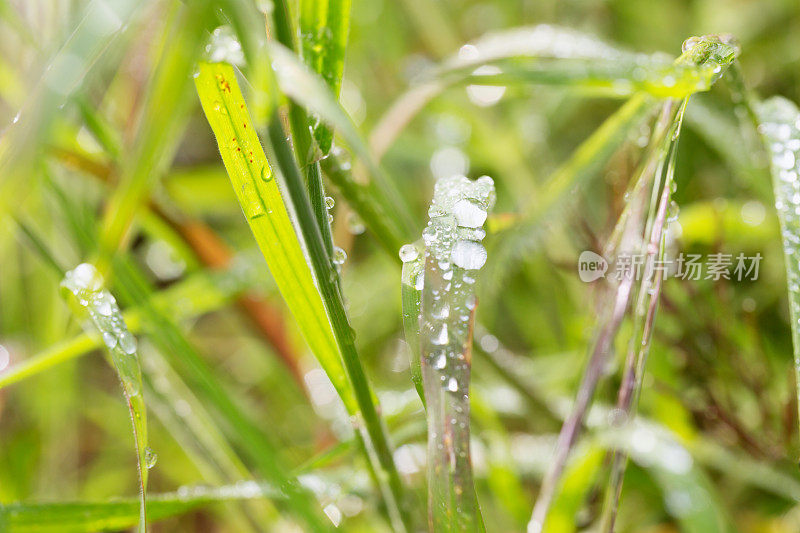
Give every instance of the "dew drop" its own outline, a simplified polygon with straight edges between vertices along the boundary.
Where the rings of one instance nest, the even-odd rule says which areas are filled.
[[[469,270],[473,270],[480,269],[485,263],[487,259],[487,253],[485,248],[481,244],[470,241],[458,241],[454,247],[451,254],[452,261],[459,267]]]
[[[326,209],[330,209],[334,207],[335,203],[335,202],[334,198],[330,196],[326,196],[325,199],[325,205]]]
[[[130,355],[135,353],[137,348],[137,343],[135,338],[128,330],[123,330],[119,335],[118,340],[119,346],[121,350],[125,353]]]
[[[451,392],[457,392],[458,390],[458,382],[456,378],[454,377],[450,377],[447,384],[447,389]]]
[[[153,468],[156,464],[158,458],[156,453],[150,447],[146,447],[145,452],[145,465],[148,470]]]
[[[417,259],[419,255],[417,248],[412,244],[405,244],[400,248],[399,253],[400,258],[403,263],[407,263],[413,261]]]
[[[334,247],[333,253],[333,257],[332,259],[334,264],[340,266],[344,264],[347,258],[347,254],[342,248],[337,246],[338,247]]]
[[[117,340],[116,336],[112,333],[108,331],[104,331],[102,334],[103,341],[105,345],[106,345],[108,349],[113,349],[117,344]]]
[[[453,207],[453,213],[459,226],[471,228],[477,228],[483,225],[487,217],[487,211],[468,199],[460,199]]]
[[[268,165],[264,165],[263,167],[262,165],[260,176],[262,181],[267,182],[269,182],[272,178],[272,174],[271,170]]]
[[[432,337],[431,341],[434,345],[438,345],[440,346],[448,344],[449,338],[447,324],[442,324],[442,325],[438,332]]]

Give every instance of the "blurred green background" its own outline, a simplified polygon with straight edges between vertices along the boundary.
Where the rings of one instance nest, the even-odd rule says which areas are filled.
[[[765,157],[754,148],[754,132],[741,125],[724,78],[708,93],[691,97],[679,147],[676,175],[680,231],[669,252],[763,254],[758,281],[666,281],[639,408],[648,433],[631,436],[633,460],[625,476],[618,532],[722,531],[800,532],[797,411],[783,256]],[[170,315],[222,384],[278,443],[287,465],[298,467],[328,450],[334,451],[307,474],[326,488],[318,494],[323,506],[334,506],[347,531],[387,531],[361,457],[348,445],[350,423],[283,306],[230,187],[212,135],[190,83],[184,85],[151,120],[170,148],[152,189],[149,215],[141,210],[129,245],[132,260],[153,290],[166,291],[197,275],[208,281],[169,298]],[[581,250],[602,249],[625,202],[622,194],[641,153],[638,130],[578,197],[549,221],[543,242],[505,264],[493,264],[491,232],[487,269],[481,285],[473,380],[474,465],[478,495],[488,531],[522,531],[527,522],[560,422],[558,416],[575,394],[596,320],[595,286],[579,282],[575,266]],[[104,50],[89,50],[71,64],[77,87],[65,104],[25,110],[45,115],[17,148],[19,163],[0,174],[0,371],[81,333],[58,291],[59,277],[29,235],[31,230],[61,266],[71,268],[88,258],[96,247],[96,229],[110,192],[119,157],[107,149],[115,144],[123,155],[135,146],[147,87],[170,35],[183,23],[181,1],[153,0],[141,3]],[[760,95],[800,99],[800,5],[793,1],[566,1],[354,0],[341,101],[367,139],[393,103],[430,68],[486,32],[546,23],[582,31],[633,51],[678,53],[688,36],[727,32],[739,38],[745,82]],[[511,225],[556,168],[621,102],[576,89],[518,84],[492,95],[454,86],[420,111],[386,152],[382,163],[413,209],[418,231],[423,230],[435,178],[455,173],[493,176],[499,193],[495,213],[510,214]],[[0,501],[96,500],[135,495],[135,467],[127,412],[114,371],[96,351],[0,390]],[[399,266],[358,223],[334,187],[334,241],[348,253],[341,273],[358,347],[390,428],[401,474],[424,502],[425,419],[411,383],[401,323]],[[8,132],[18,110],[35,98],[47,64],[80,23],[88,1],[0,0],[0,132]],[[150,441],[159,458],[150,475],[150,491],[163,493],[187,485],[232,482],[203,468],[182,426],[193,411],[175,377],[163,370],[163,348],[145,333],[138,337],[149,387]],[[605,409],[614,403],[630,324],[624,324],[618,339],[619,354],[597,392],[597,401],[553,509],[553,531],[582,530],[594,522],[602,502]],[[153,531],[239,531],[225,506],[216,504],[152,525]],[[231,269],[209,273],[190,245],[192,235],[208,244],[206,229],[234,255]],[[233,295],[243,287],[258,298],[284,340],[280,348]],[[295,531],[289,519],[274,519],[265,531]],[[131,304],[113,279],[110,286],[124,308]],[[220,23],[212,14],[196,23],[205,30]],[[483,351],[506,362],[505,373]],[[200,233],[182,231],[203,223]],[[113,143],[97,138],[105,130]]]

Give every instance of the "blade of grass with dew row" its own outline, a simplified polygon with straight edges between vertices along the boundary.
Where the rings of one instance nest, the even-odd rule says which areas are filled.
[[[759,128],[769,155],[776,209],[780,223],[785,259],[788,298],[790,313],[790,326],[794,349],[794,362],[798,387],[798,401],[800,401],[800,159],[800,111],[794,103],[781,97],[774,97],[756,105],[755,110],[760,123]]]
[[[407,502],[388,438],[387,430],[379,413],[376,397],[371,388],[355,346],[355,333],[350,325],[340,284],[339,265],[332,262],[325,254],[323,238],[314,222],[312,208],[305,193],[302,177],[285,134],[280,114],[276,112],[269,124],[269,146],[282,175],[292,205],[296,212],[296,221],[308,252],[308,258],[319,286],[319,291],[329,315],[332,328],[347,376],[358,405],[358,412],[352,413],[354,426],[358,431],[359,441],[372,469],[373,478],[381,492],[390,521],[395,530],[402,531],[410,529],[413,518],[405,510]]]
[[[237,273],[224,272],[210,274],[200,273],[189,277],[153,296],[154,304],[163,309],[176,321],[196,317],[221,308],[248,285],[242,281]],[[0,390],[6,387],[47,370],[59,364],[87,354],[103,345],[102,335],[93,331],[83,333],[73,338],[58,343],[0,372]],[[125,311],[122,316],[125,323],[131,333],[139,333],[142,328],[142,309],[133,308]]]
[[[461,48],[457,55],[447,60],[429,76],[397,99],[373,130],[369,143],[378,160],[394,142],[401,131],[425,105],[453,84],[466,82],[479,85],[527,83],[559,85],[571,88],[603,89],[606,94],[618,97],[630,96],[641,91],[660,97],[682,98],[695,92],[708,90],[733,58],[737,50],[732,42],[708,39],[702,43],[706,55],[672,61],[667,54],[642,55],[619,50],[599,40],[576,31],[547,25],[515,28],[489,34]]]
[[[286,204],[252,125],[232,68],[222,63],[202,63],[196,81],[202,105],[217,139],[223,159],[247,220],[279,288],[312,350],[339,393],[349,413],[364,419],[357,425],[368,452],[368,458],[377,462],[375,470],[394,525],[397,529],[405,529],[399,507],[404,500],[402,489],[389,444],[353,342],[353,332],[348,323],[338,286],[338,274],[325,252],[324,244],[307,198],[299,172],[277,115],[270,123],[270,138],[279,166],[283,172],[294,209],[302,210],[297,218],[304,240],[302,244],[296,232]],[[313,272],[304,252],[304,244],[307,248]]]
[[[409,353],[411,378],[424,407],[426,404],[421,369],[421,351],[420,322],[422,291],[424,284],[424,244],[420,242],[402,246],[399,252],[402,263],[401,286],[401,294],[404,334]]]
[[[135,526],[139,520],[139,501],[131,498],[99,502],[20,503],[0,505],[0,530],[12,532],[85,532],[115,530],[124,530]],[[265,498],[276,499],[285,498],[281,491],[263,482],[243,481],[232,485],[213,487],[198,486],[184,487],[173,493],[151,494],[148,502],[147,517],[151,522],[182,514],[198,507],[214,503]]]
[[[495,252],[500,258],[492,264],[506,270],[514,263],[513,259],[524,255],[538,242],[545,222],[550,222],[556,209],[561,207],[586,180],[597,173],[626,138],[631,128],[642,120],[652,108],[654,99],[644,93],[639,93],[630,98],[614,115],[608,119],[585,141],[575,150],[569,160],[556,170],[539,195],[532,200],[522,223],[507,234]],[[704,87],[717,81],[733,62],[739,51],[731,39],[714,36],[692,38],[682,54],[674,61],[674,65],[689,69],[693,68],[703,73]],[[489,276],[496,284],[501,283],[506,271],[501,270]]]
[[[113,296],[103,288],[103,279],[94,266],[85,262],[67,273],[61,285],[72,306],[79,310],[79,316],[88,317],[101,334],[113,365],[120,379],[130,412],[135,444],[139,477],[140,511],[138,531],[146,532],[146,498],[147,476],[151,453],[147,447],[147,433],[146,410],[142,393],[142,379],[135,337],[130,333]]]
[[[483,225],[495,199],[494,183],[486,175],[474,182],[460,176],[438,180],[429,212],[430,221],[422,236],[426,244],[424,259],[424,277],[419,319],[421,366],[428,425],[428,522],[430,531],[480,531],[485,530],[473,483],[470,449],[469,383],[471,370],[471,349],[476,301],[473,287],[477,273],[486,261],[486,251],[480,242],[485,234]],[[409,252],[403,259],[408,262],[416,260]]]
[[[298,483],[287,471],[277,445],[273,443],[268,433],[253,421],[253,417],[243,406],[243,401],[231,387],[226,387],[223,378],[216,373],[167,313],[155,306],[152,301],[152,288],[138,266],[128,256],[118,255],[112,265],[119,297],[130,305],[138,306],[142,311],[143,327],[149,338],[204,402],[213,407],[218,422],[225,427],[230,438],[245,454],[262,478],[280,488],[287,496],[283,502],[287,511],[313,531],[329,531],[332,525],[322,513],[312,494]]]

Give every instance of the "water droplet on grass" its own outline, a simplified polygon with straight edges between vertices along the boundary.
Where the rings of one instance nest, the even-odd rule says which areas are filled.
[[[419,255],[417,248],[412,244],[405,244],[400,248],[399,253],[400,258],[403,263],[407,263],[413,261],[417,259]]]
[[[334,264],[340,266],[344,264],[347,258],[346,252],[340,247],[334,247],[332,260]]]
[[[481,244],[470,241],[459,241],[455,245],[451,254],[452,261],[459,267],[469,270],[473,270],[480,269],[485,263],[487,259],[487,253],[485,248]]]
[[[156,465],[158,457],[156,453],[150,447],[146,447],[145,452],[145,467],[148,469],[152,469]]]

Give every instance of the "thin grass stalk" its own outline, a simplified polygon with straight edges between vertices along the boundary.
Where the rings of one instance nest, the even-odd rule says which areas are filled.
[[[305,109],[290,100],[288,110],[288,117],[297,158],[304,173],[309,200],[322,237],[325,244],[325,251],[330,259],[333,255],[333,243],[320,167],[318,160],[321,156],[311,134],[308,116]],[[288,6],[284,0],[277,0],[273,15],[275,23],[277,40],[287,48],[296,53],[301,49],[305,53],[307,48],[304,35],[301,30],[302,43],[298,48]],[[315,26],[322,24],[327,13],[327,2],[310,2],[301,9],[301,25],[304,17],[312,18]],[[321,57],[307,58],[312,64],[312,68],[318,60],[321,66]],[[313,50],[314,46],[309,46],[308,54]]]
[[[582,425],[584,418],[592,400],[595,389],[608,360],[612,343],[624,317],[633,287],[634,273],[630,272],[615,286],[609,286],[609,300],[599,321],[598,332],[570,414],[565,420],[557,440],[554,457],[546,473],[527,528],[528,533],[539,533],[545,529],[547,515],[555,495],[568,458]],[[630,203],[621,217],[612,239],[619,238],[619,244],[615,248],[621,254],[631,254],[636,251],[641,238],[643,219],[646,209],[649,186],[666,154],[660,149],[672,121],[665,121],[662,116],[653,135],[649,152],[638,174]]]
[[[354,416],[353,424],[361,436],[377,473],[379,484],[393,527],[400,532],[410,528],[410,517],[403,511],[406,501],[401,481],[394,460],[386,429],[378,412],[375,399],[355,347],[355,334],[349,323],[340,288],[338,267],[330,261],[325,252],[322,236],[311,212],[312,208],[305,194],[300,173],[287,142],[280,115],[275,113],[268,127],[270,145],[282,174],[306,245],[308,254],[322,298],[325,303],[345,370],[353,390],[359,410]]]
[[[673,191],[675,160],[682,121],[688,99],[684,99],[676,116],[667,152],[666,162],[663,172],[663,184],[652,227],[648,229],[650,236],[645,249],[646,257],[644,268],[644,276],[639,289],[634,320],[634,334],[630,339],[622,381],[619,391],[617,405],[617,419],[622,423],[631,423],[641,391],[644,369],[649,351],[663,279],[663,269],[655,269],[655,260],[663,260],[666,246],[666,234],[667,216]],[[601,522],[601,531],[612,533],[614,528],[628,456],[624,450],[616,449],[612,452],[612,462]]]

